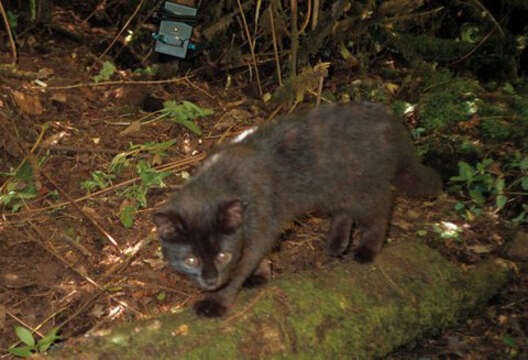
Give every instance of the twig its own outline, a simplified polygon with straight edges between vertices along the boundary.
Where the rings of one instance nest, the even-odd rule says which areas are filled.
[[[78,251],[82,254],[88,259],[90,259],[95,258],[93,254],[81,244],[76,241],[69,236],[65,234],[61,237]]]
[[[314,4],[313,8],[312,19],[311,27],[312,31],[315,30],[316,27],[318,23],[319,7],[320,0],[314,0]]]
[[[307,10],[307,14],[305,20],[302,25],[300,30],[298,31],[298,35],[301,35],[305,30],[308,25],[310,20],[311,10],[312,0],[307,0],[307,6],[308,6]]]
[[[84,279],[89,283],[95,287],[100,289],[101,287],[97,282],[87,275],[77,269],[64,258],[49,247],[45,246],[44,242],[46,238],[39,229],[33,222],[29,222],[30,227],[35,231],[39,238],[39,240],[35,239],[26,229],[25,233],[32,241],[36,243],[65,265],[66,267],[70,269]]]
[[[102,57],[106,55],[106,54],[113,46],[117,40],[128,26],[132,20],[137,14],[143,5],[145,1],[146,0],[141,0],[141,1],[137,6],[133,13],[129,18],[125,24],[123,26],[119,32],[108,46],[103,52],[96,60],[92,66],[92,69],[95,64],[96,63],[100,61]]]
[[[318,88],[317,95],[316,105],[319,106],[321,102],[322,91],[323,89],[324,80],[324,76],[320,76]]]
[[[142,239],[135,244],[132,248],[127,257],[123,262],[115,264],[111,267],[101,276],[99,280],[101,281],[110,277],[112,274],[120,272],[126,268],[132,261],[139,251],[149,244],[154,240],[157,239],[155,232],[150,232],[146,238]]]
[[[30,222],[30,225],[40,238],[40,240],[33,238],[26,230],[26,234],[31,237],[34,242],[35,242],[65,265],[102,292],[106,291],[111,286],[115,286],[115,284],[111,282],[103,286],[84,273],[78,270],[60,255],[50,248],[46,247],[43,242],[45,238],[38,228],[34,224]],[[102,275],[99,281],[103,280],[110,274],[117,272],[118,270],[122,270],[127,267],[135,256],[144,245],[150,243],[153,236],[141,240],[136,246],[132,252],[124,262],[115,264],[106,273]],[[110,295],[110,298],[122,306],[131,310],[137,314],[144,316],[140,311],[118,299],[114,295]],[[60,327],[64,326],[65,322],[58,326]]]
[[[235,313],[223,321],[222,327],[225,327],[237,318],[238,318],[246,313],[253,307],[266,295],[277,290],[273,287],[269,288],[260,290],[256,296],[242,309],[239,312]]]
[[[97,4],[97,5],[94,9],[85,19],[81,21],[81,24],[86,25],[88,22],[101,8],[106,7],[106,1],[108,0],[102,0],[101,2]]]
[[[43,138],[45,133],[49,127],[49,123],[42,124],[41,131],[36,141],[33,145],[29,153],[25,155],[23,159],[18,165],[14,172],[15,173],[17,173],[27,160],[32,156],[33,156],[35,150],[36,150]],[[1,193],[4,189],[9,183],[11,178],[10,178],[4,182],[0,187],[0,191]],[[24,154],[25,152],[18,142],[14,141],[15,144],[21,154]]]
[[[270,23],[272,35],[274,54],[276,65],[277,75],[279,87],[283,86],[282,82],[281,67],[279,55],[278,50],[277,39],[276,35],[275,28],[273,13],[273,4],[271,1],[269,10],[270,18]]]
[[[45,171],[41,170],[41,174],[58,190],[61,195],[65,197],[80,213],[83,216],[91,222],[99,232],[103,234],[118,251],[121,252],[118,244],[114,238],[101,226],[99,224],[93,217],[83,210],[69,194],[56,184],[56,183]]]
[[[8,310],[6,308],[6,313],[16,321],[22,325],[26,328],[30,330],[31,330],[32,333],[35,333],[41,337],[45,337],[44,336],[43,334],[39,332],[37,328],[34,328],[26,323],[24,321],[13,314]],[[12,345],[15,346],[17,345]]]
[[[46,87],[46,90],[61,90],[77,88],[86,87],[98,87],[102,86],[125,85],[155,85],[171,83],[180,82],[186,80],[193,76],[186,76],[181,78],[175,78],[160,80],[155,80],[147,81],[149,80],[139,81],[113,81],[85,83],[71,85],[61,86],[52,86]],[[33,90],[37,89],[39,90],[43,88],[39,86],[27,87]]]
[[[262,0],[257,0],[257,4],[255,12],[255,18],[254,25],[255,25],[253,37],[253,46],[255,46],[257,37],[258,28],[258,24],[260,16],[260,11],[262,4]]]
[[[8,18],[1,0],[0,3],[0,11],[2,15],[6,29],[11,47],[12,53],[12,60],[11,64],[12,66],[16,65],[17,61],[17,54],[16,45],[11,31],[11,27],[10,27]]]
[[[321,95],[322,96],[320,96],[322,101],[324,101],[324,102],[329,104],[333,104],[334,102],[326,98]],[[308,89],[307,92],[314,96],[318,97],[319,95],[319,94],[314,91],[310,89]]]
[[[187,78],[183,81],[191,87],[203,93],[207,96],[213,100],[217,100],[217,98],[204,89],[195,84],[188,78]]]
[[[384,23],[392,23],[398,21],[417,18],[434,14],[444,9],[444,6],[440,6],[440,7],[430,10],[418,13],[414,13],[403,15],[399,15],[391,17],[384,18],[381,22]]]
[[[206,154],[202,153],[197,155],[193,156],[177,161],[171,163],[158,166],[154,169],[158,171],[167,171],[179,168],[181,170],[182,170],[195,163],[200,161],[205,158]],[[133,183],[140,180],[139,176],[98,191],[73,200],[76,203],[110,192]],[[62,207],[71,204],[68,200],[60,203],[37,209],[32,209],[15,213],[4,213],[0,214],[0,217],[17,217],[30,214],[34,214]],[[4,224],[1,221],[0,224]]]
[[[300,102],[298,99],[295,99],[294,103],[293,104],[288,111],[288,114],[291,114],[296,108]]]
[[[44,337],[37,330],[41,329],[43,326],[60,313],[66,310],[67,308],[68,307],[64,307],[52,313],[46,318],[38,325],[34,328],[35,333],[42,337]],[[18,341],[13,344],[9,346],[9,349],[13,348],[17,346],[22,343],[22,341]],[[5,356],[1,356],[0,358],[2,358]],[[33,329],[30,328],[32,331]]]
[[[268,122],[272,120],[284,106],[286,104],[282,103],[268,116],[269,117],[265,120]]]
[[[290,75],[290,79],[295,78],[296,74],[296,68],[298,45],[298,27],[297,20],[298,22],[297,15],[297,0],[290,0],[291,6],[291,35],[290,33],[291,41]]]
[[[503,36],[504,38],[504,32],[501,27],[500,25],[495,18],[485,6],[478,0],[472,0],[481,10],[485,12],[487,16],[489,16],[491,20],[496,27],[499,31],[502,37]]]
[[[378,265],[376,267],[379,269],[382,274],[393,288],[401,297],[405,298],[409,298],[401,288],[391,279],[380,264],[376,264]],[[412,299],[410,300],[415,300],[413,299]]]
[[[121,150],[113,149],[103,149],[83,147],[74,147],[58,145],[54,145],[48,144],[50,145],[45,145],[40,148],[49,150],[53,152],[60,152],[83,153],[87,152],[94,153],[113,154],[113,155],[118,154],[122,152]]]
[[[240,0],[237,0],[241,16],[243,22],[244,28],[250,49],[251,54],[256,75],[257,85],[259,91],[259,95],[262,97],[263,93],[261,85],[258,67],[255,54],[254,47],[249,30],[246,19]]]
[[[495,30],[496,29],[492,29],[491,31],[486,34],[476,46],[471,49],[468,53],[464,55],[460,58],[450,63],[450,65],[453,65],[463,61],[474,53],[477,49],[483,45]]]

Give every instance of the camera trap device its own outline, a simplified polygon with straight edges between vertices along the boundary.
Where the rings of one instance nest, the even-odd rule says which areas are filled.
[[[155,48],[156,52],[161,53],[180,58],[185,58],[189,49],[193,50],[196,47],[190,41],[193,28],[197,21],[197,9],[195,8],[166,1],[160,11],[161,19],[157,34],[152,35],[156,39]]]

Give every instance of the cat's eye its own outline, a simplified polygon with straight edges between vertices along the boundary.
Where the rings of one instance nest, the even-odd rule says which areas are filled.
[[[198,258],[194,257],[189,257],[185,259],[183,261],[187,266],[192,267],[197,267],[199,265],[199,261]]]
[[[221,252],[216,255],[216,261],[221,264],[229,262],[231,259],[231,254],[227,252]]]

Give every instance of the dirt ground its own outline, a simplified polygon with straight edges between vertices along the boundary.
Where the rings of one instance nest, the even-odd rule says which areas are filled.
[[[273,111],[245,94],[243,89],[235,87],[225,90],[224,79],[205,82],[196,73],[167,84],[122,84],[95,86],[88,67],[93,63],[88,50],[57,45],[53,52],[46,54],[21,54],[19,68],[39,77],[46,87],[20,76],[0,74],[0,172],[7,173],[17,168],[25,157],[31,163],[39,196],[23,202],[21,209],[14,213],[4,206],[0,211],[0,358],[9,358],[6,349],[18,342],[13,328],[23,326],[36,330],[37,338],[46,334],[55,326],[62,325],[61,336],[65,339],[131,319],[145,318],[186,306],[198,299],[199,291],[182,277],[172,272],[161,257],[159,245],[154,236],[151,214],[168,196],[172,188],[152,188],[147,195],[148,206],[140,211],[131,228],[124,227],[119,219],[119,210],[125,203],[118,193],[137,179],[131,169],[125,169],[114,179],[109,190],[88,196],[79,183],[91,178],[93,171],[106,169],[114,156],[129,149],[129,145],[177,140],[166,155],[156,160],[158,167],[171,166],[173,175],[165,179],[166,184],[175,186],[181,182],[181,173],[191,174],[211,146],[273,116]],[[482,312],[474,314],[464,323],[433,338],[424,339],[391,355],[390,359],[495,359],[526,358],[528,354],[528,276],[525,263],[517,262],[519,276]],[[497,217],[487,214],[467,224],[453,212],[454,199],[443,196],[433,203],[397,198],[388,238],[390,242],[407,241],[426,241],[463,267],[469,267],[483,259],[501,255],[505,244],[514,237],[516,230],[506,229]],[[307,215],[293,224],[284,234],[271,258],[273,276],[322,266],[329,260],[324,250],[327,220]],[[178,124],[158,120],[135,131],[122,133],[132,122],[142,117],[151,100],[191,101],[201,107],[213,109],[213,114],[198,121],[203,133],[199,138]],[[457,225],[461,231],[459,239],[442,239],[433,228],[442,222]],[[123,71],[115,78],[125,81],[141,80],[137,75]],[[140,158],[153,162],[154,154],[142,153]],[[8,55],[0,52],[0,63],[9,63]],[[0,185],[9,178],[2,175]],[[71,205],[74,198],[79,208]]]

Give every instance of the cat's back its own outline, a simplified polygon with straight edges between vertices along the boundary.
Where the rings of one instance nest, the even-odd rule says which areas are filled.
[[[311,144],[332,144],[336,146],[343,142],[367,142],[382,137],[386,137],[396,132],[401,132],[402,126],[397,120],[392,117],[385,106],[371,103],[364,103],[360,104],[340,105],[324,105],[313,109],[301,111],[295,114],[289,115],[267,124],[262,125],[258,128],[251,128],[241,141],[249,145],[269,150],[300,149],[304,150]]]
[[[360,163],[362,168],[378,167],[381,162],[393,162],[392,155],[399,138],[405,137],[403,125],[391,116],[385,106],[369,103],[358,105],[328,105],[290,115],[260,126],[250,128],[232,140],[216,147],[201,167],[200,174],[216,173],[215,177],[222,175],[230,177],[238,176],[251,177],[253,173],[280,171],[284,171],[283,166],[293,167],[301,172],[306,167],[306,171],[318,169],[325,170],[332,166],[348,166]]]

